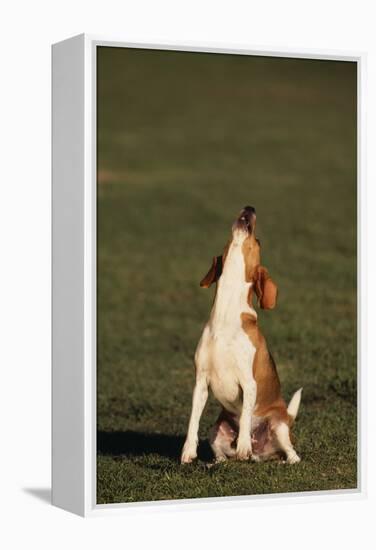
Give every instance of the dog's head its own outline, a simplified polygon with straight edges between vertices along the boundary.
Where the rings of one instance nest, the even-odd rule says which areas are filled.
[[[244,277],[244,283],[252,283],[252,289],[254,289],[260,307],[264,309],[272,309],[275,307],[277,298],[277,286],[271,278],[266,268],[261,265],[261,245],[255,234],[256,226],[256,212],[254,207],[250,206],[246,206],[241,211],[239,215],[235,220],[232,226],[232,235],[230,240],[227,244],[222,255],[214,257],[209,271],[201,281],[200,286],[204,288],[208,288],[214,283],[219,281],[228,257],[228,253],[232,245],[240,246],[244,259],[244,273],[240,276]]]

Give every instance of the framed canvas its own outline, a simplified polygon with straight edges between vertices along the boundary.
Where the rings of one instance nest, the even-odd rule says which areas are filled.
[[[52,496],[54,505],[84,516],[143,506],[196,507],[256,504],[265,499],[279,500],[360,498],[365,495],[365,381],[363,324],[365,315],[363,258],[364,196],[364,53],[276,51],[220,44],[136,44],[82,35],[54,44],[52,51],[53,354],[52,361]]]

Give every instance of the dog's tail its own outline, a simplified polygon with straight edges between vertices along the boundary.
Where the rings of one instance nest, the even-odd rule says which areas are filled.
[[[302,390],[304,388],[300,388],[300,389],[296,391],[292,397],[287,409],[287,411],[290,417],[292,422],[294,421],[298,413],[299,408],[301,400],[301,396]]]

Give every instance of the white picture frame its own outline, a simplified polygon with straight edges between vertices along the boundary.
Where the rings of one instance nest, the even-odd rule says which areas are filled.
[[[366,315],[365,293],[366,285],[364,264],[365,250],[364,236],[365,232],[365,71],[366,57],[364,53],[348,53],[329,51],[258,49],[248,45],[234,47],[230,44],[181,43],[157,44],[134,44],[110,38],[103,38],[83,34],[52,45],[52,237],[53,243],[52,266],[52,501],[54,505],[83,516],[114,513],[152,506],[156,509],[171,507],[244,506],[265,504],[271,500],[281,503],[314,500],[356,499],[364,498],[366,491],[366,440],[365,427],[366,407],[365,334],[364,327]],[[130,503],[97,505],[96,500],[96,59],[97,46],[115,46],[121,48],[137,48],[246,55],[354,61],[358,68],[358,133],[357,137],[358,179],[358,326],[358,485],[356,489],[299,493],[194,499],[144,503]]]

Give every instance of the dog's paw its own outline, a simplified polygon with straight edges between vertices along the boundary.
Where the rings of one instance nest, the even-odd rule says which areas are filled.
[[[189,464],[193,462],[197,457],[197,455],[182,454],[181,459],[181,464]]]
[[[286,463],[289,464],[296,464],[300,462],[301,460],[299,456],[295,453],[287,457]]]
[[[236,459],[242,461],[247,461],[253,458],[252,451],[252,447],[248,443],[243,445],[242,444],[238,444],[236,451]]]
[[[182,453],[181,458],[181,464],[187,464],[191,463],[197,458],[197,454],[196,447],[189,444],[185,443]]]

